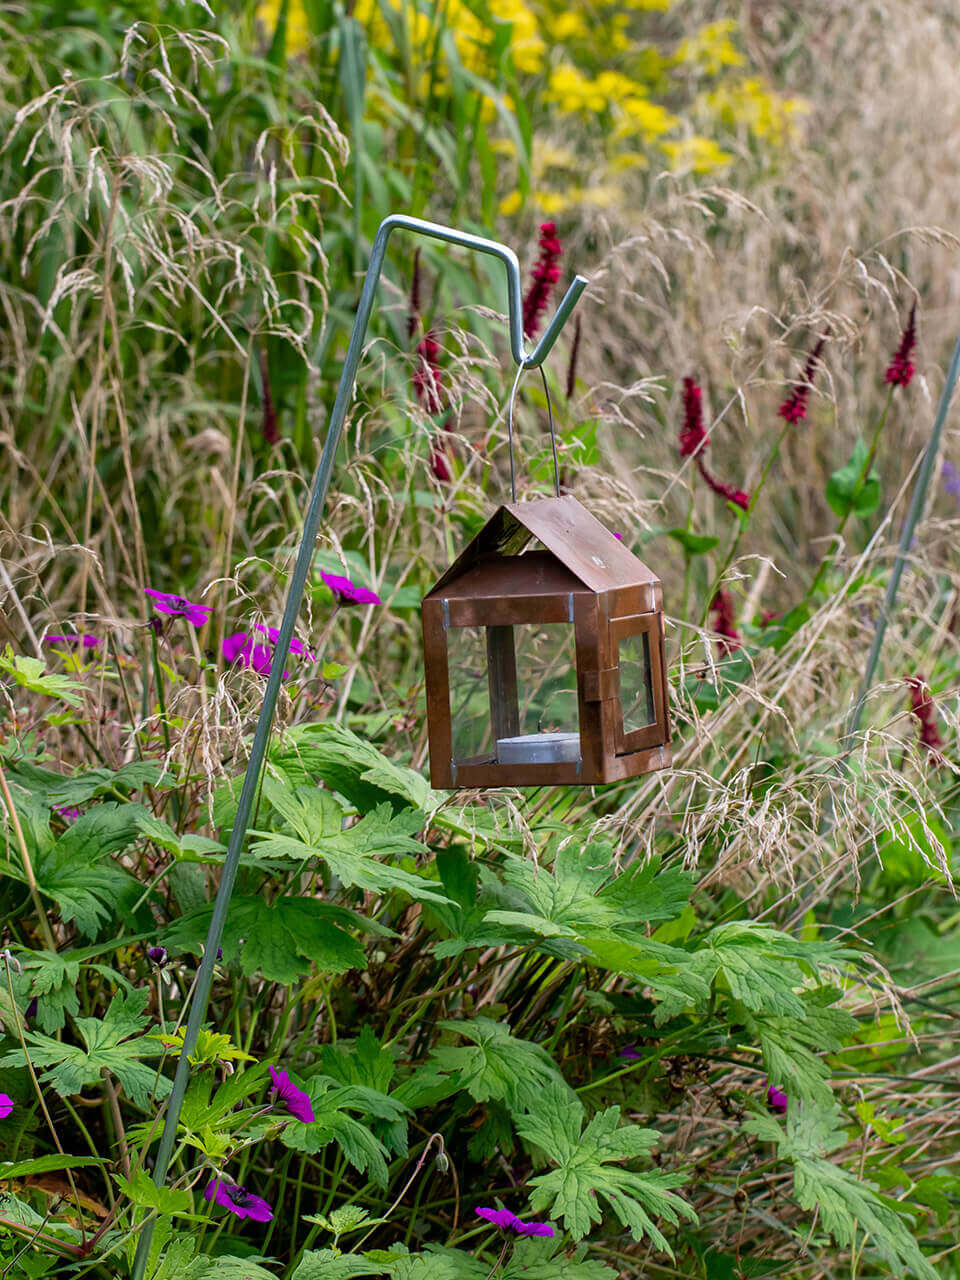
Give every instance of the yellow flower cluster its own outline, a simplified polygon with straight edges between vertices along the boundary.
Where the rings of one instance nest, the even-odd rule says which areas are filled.
[[[712,139],[696,135],[680,140],[662,142],[661,147],[670,160],[672,170],[676,172],[691,172],[698,175],[704,175],[723,168],[731,162],[734,156],[724,150]]]
[[[408,0],[389,0],[390,5],[405,20],[410,50],[422,60],[431,54],[440,22],[453,34],[458,54],[466,67],[480,74],[489,71],[489,50],[494,34],[464,0],[449,0],[437,5]],[[533,75],[542,69],[547,49],[536,14],[523,0],[489,0],[489,11],[496,21],[511,24],[510,53],[516,70]],[[310,36],[309,20],[302,0],[289,0],[287,14],[287,53],[294,58],[308,49]],[[391,35],[375,0],[357,0],[352,14],[366,29],[372,43],[379,45]],[[282,0],[260,0],[256,15],[268,36],[272,37],[281,13]],[[588,29],[581,19],[571,15],[576,21],[567,24],[568,35],[586,33]]]
[[[702,104],[710,118],[718,120],[728,128],[746,127],[757,139],[778,147],[793,139],[797,132],[796,119],[809,111],[809,104],[802,98],[782,96],[758,78],[746,78],[721,85],[702,97]]]
[[[737,23],[731,19],[722,19],[703,26],[692,36],[682,41],[676,50],[675,61],[680,64],[693,65],[700,71],[709,75],[717,75],[725,68],[743,66],[744,57],[734,44],[731,37],[737,30]]]
[[[563,62],[551,73],[544,96],[546,102],[556,104],[564,114],[598,114],[612,109],[623,114],[635,124],[641,123],[650,137],[656,137],[674,127],[677,119],[659,105],[652,102],[645,96],[642,84],[620,71],[604,70],[591,79],[570,62]]]
[[[310,41],[310,32],[309,21],[302,0],[289,0],[287,14],[286,50],[289,57],[297,57],[308,49]],[[263,26],[269,38],[272,38],[278,23],[282,6],[282,0],[261,0],[256,12],[257,19]]]

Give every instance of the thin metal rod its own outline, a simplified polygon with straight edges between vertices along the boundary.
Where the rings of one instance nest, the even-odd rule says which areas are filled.
[[[313,558],[315,541],[348,408],[353,396],[356,375],[390,234],[398,228],[494,256],[504,263],[507,273],[509,322],[512,357],[521,368],[538,368],[552,348],[566,320],[586,286],[586,278],[576,276],[532,354],[527,355],[523,344],[521,279],[518,258],[510,248],[498,242],[404,215],[390,215],[381,223],[373,245],[324,446],[304,522],[303,531],[252,745],[189,1013],[152,1178],[157,1186],[163,1186],[175,1145],[178,1122],[191,1071],[190,1061],[207,1009],[214,968],[271,731],[285,663]],[[142,1228],[130,1280],[144,1280],[155,1222],[149,1220]]]
[[[919,470],[911,501],[902,531],[896,558],[891,573],[883,605],[876,620],[873,637],[858,697],[850,716],[844,736],[845,755],[851,749],[853,736],[859,728],[866,700],[873,683],[888,624],[892,614],[902,576],[917,526],[923,511],[927,492],[935,464],[950,402],[960,371],[960,332],[955,345],[942,390],[931,434]]]
[[[539,370],[546,399],[546,403],[554,469],[555,489],[556,497],[560,497],[561,493],[557,444],[551,399],[548,385],[544,369],[541,365]]]

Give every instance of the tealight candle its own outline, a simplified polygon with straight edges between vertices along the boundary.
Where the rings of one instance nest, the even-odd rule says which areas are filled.
[[[580,761],[580,733],[569,733],[551,732],[501,738],[497,738],[497,763],[502,764],[529,764],[574,763]]]

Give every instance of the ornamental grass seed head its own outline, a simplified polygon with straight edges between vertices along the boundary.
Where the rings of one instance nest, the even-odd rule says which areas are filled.
[[[213,1200],[240,1219],[248,1218],[256,1222],[266,1223],[273,1219],[273,1210],[267,1201],[246,1190],[243,1186],[230,1183],[222,1179],[218,1179],[209,1183],[204,1192],[205,1199],[209,1202]]]
[[[910,358],[916,344],[916,301],[913,302],[907,324],[903,331],[900,342],[885,372],[885,383],[893,387],[897,386],[904,387],[908,386],[915,372],[914,366]]]

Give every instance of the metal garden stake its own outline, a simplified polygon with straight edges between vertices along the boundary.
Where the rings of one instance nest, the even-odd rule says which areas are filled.
[[[358,365],[390,234],[399,228],[498,258],[507,272],[509,329],[512,356],[520,370],[540,368],[588,282],[577,274],[531,355],[524,351],[520,266],[516,254],[507,246],[495,241],[405,215],[390,215],[381,224],[375,239],[323,449],[304,523],[303,532],[285,604],[283,616],[254,737],[202,959],[198,973],[153,1175],[156,1186],[163,1186],[173,1152],[180,1113],[191,1070],[190,1061],[206,1013],[214,967],[271,730],[284,668],[314,552],[315,540],[346,415],[353,393]],[[141,1230],[131,1280],[143,1280],[151,1246],[154,1222],[149,1219]]]

